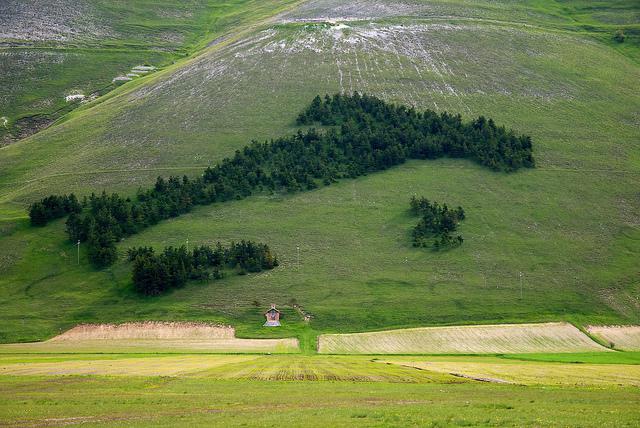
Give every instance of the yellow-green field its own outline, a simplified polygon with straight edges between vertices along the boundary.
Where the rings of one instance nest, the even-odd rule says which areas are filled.
[[[536,363],[508,360],[496,357],[459,358],[453,357],[444,357],[446,358],[398,359],[383,360],[393,364],[456,376],[467,379],[489,382],[531,385],[596,386],[601,385],[640,386],[640,366],[634,365],[555,363]]]
[[[51,376],[72,375],[123,376],[177,376],[204,377],[213,379],[274,380],[391,382],[426,383],[455,383],[476,381],[528,385],[603,386],[640,386],[640,360],[627,364],[609,363],[582,363],[531,361],[516,359],[508,359],[498,356],[425,356],[417,358],[405,357],[388,358],[371,356],[252,355],[193,355],[113,354],[109,355],[93,354],[51,354],[41,355],[2,354],[0,358],[0,375],[46,375]]]
[[[161,356],[130,356],[116,355],[107,357],[96,355],[90,355],[78,357],[53,354],[49,356],[29,357],[23,362],[15,357],[3,355],[0,359],[0,374],[19,375],[100,375],[109,376],[116,375],[139,376],[167,376],[190,375],[209,370],[215,367],[242,362],[258,358],[250,355],[242,356],[238,355],[218,356],[201,355]]]
[[[266,353],[270,352],[285,353],[298,351],[298,340],[294,338],[272,339],[244,339],[232,338],[230,339],[191,340],[167,340],[160,343],[155,340],[146,340],[140,339],[103,341],[99,340],[80,340],[72,342],[63,342],[51,341],[0,345],[0,353],[62,353],[73,352],[96,353],[175,353],[179,352],[198,353]]]
[[[425,371],[399,365],[391,366],[379,363],[371,358],[349,357],[334,357],[271,355],[188,355],[172,356],[115,354],[107,356],[96,354],[70,355],[49,354],[45,355],[14,356],[4,355],[0,357],[0,375],[52,375],[151,376],[180,376],[203,377],[215,379],[274,380],[361,381],[373,382],[377,381],[423,383],[427,382],[456,383],[464,381],[455,377],[435,371]]]
[[[582,364],[468,356],[398,357],[388,360],[359,356],[249,355],[104,355],[88,354],[0,355],[0,427],[42,426],[270,426],[278,423],[293,426],[511,426],[524,427],[560,426],[635,427],[640,419],[640,355],[627,353],[625,364],[616,364],[617,352],[608,352],[606,360]],[[594,359],[592,354],[573,354],[575,361]]]

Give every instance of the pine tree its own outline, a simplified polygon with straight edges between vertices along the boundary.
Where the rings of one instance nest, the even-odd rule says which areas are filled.
[[[29,212],[30,222],[32,226],[45,226],[49,218],[48,217],[47,212],[44,206],[41,202],[36,202],[30,206]]]

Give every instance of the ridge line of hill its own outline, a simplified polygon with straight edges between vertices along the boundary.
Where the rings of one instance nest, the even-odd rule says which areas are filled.
[[[177,60],[154,73],[144,76],[120,86],[89,102],[62,115],[44,130],[52,128],[73,118],[77,115],[117,96],[128,94],[141,86],[151,84],[176,71],[187,66],[204,55],[227,46],[237,41],[261,27],[272,24],[310,24],[335,21],[366,22],[372,21],[401,22],[407,19],[411,19],[415,22],[444,21],[451,23],[460,22],[471,22],[486,25],[498,25],[508,27],[519,27],[524,29],[540,31],[553,31],[558,33],[588,36],[598,43],[603,42],[593,37],[600,32],[595,29],[590,30],[582,27],[579,21],[573,20],[577,25],[547,23],[543,22],[532,24],[511,20],[502,20],[493,18],[467,17],[448,15],[429,17],[396,16],[390,17],[346,19],[337,19],[325,18],[321,20],[312,18],[278,22],[277,20],[287,11],[294,9],[308,0],[292,0],[290,4],[284,5],[266,17],[260,18],[246,26],[232,28],[221,34],[207,34],[186,57]],[[42,130],[6,146],[0,146],[0,150],[29,140],[35,135],[40,134]],[[123,50],[120,48],[106,47],[99,50]],[[616,28],[615,26],[601,24],[600,28]],[[91,49],[91,46],[80,46],[73,49]],[[634,58],[621,54],[626,58],[635,62]],[[48,47],[35,47],[45,49],[52,49]]]

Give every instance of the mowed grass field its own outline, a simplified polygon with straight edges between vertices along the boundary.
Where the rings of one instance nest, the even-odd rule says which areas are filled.
[[[249,339],[233,338],[225,339],[171,339],[160,342],[156,340],[134,339],[117,339],[108,341],[98,340],[79,340],[71,342],[59,342],[53,341],[5,344],[0,345],[0,353],[49,353],[54,352],[62,353],[73,352],[96,353],[106,353],[123,352],[130,353],[145,352],[163,354],[186,353],[294,353],[300,353],[299,341],[295,338]]]
[[[267,426],[284,423],[293,426],[423,426],[434,427],[457,426],[590,426],[633,427],[640,417],[638,383],[640,379],[639,365],[618,365],[613,358],[608,364],[567,364],[507,360],[496,357],[421,357],[421,363],[404,359],[391,362],[356,356],[212,355],[201,356],[105,355],[14,355],[0,356],[0,413],[3,426],[64,426],[80,424],[94,426]],[[473,380],[474,376],[487,373],[507,378],[516,383],[498,383],[497,379]],[[531,374],[542,370],[545,375],[530,383]]]
[[[317,333],[339,333],[446,324],[569,321],[579,324],[638,324],[638,261],[640,250],[640,203],[636,188],[640,177],[638,68],[633,40],[622,48],[604,36],[610,33],[576,25],[574,14],[561,3],[524,5],[518,2],[417,2],[414,9],[401,2],[342,2],[318,0],[204,50],[202,55],[115,90],[101,102],[73,112],[60,124],[19,143],[0,149],[0,304],[3,308],[0,341],[9,342],[46,339],[80,322],[117,322],[141,319],[206,320],[233,324],[241,337],[299,337],[304,350],[313,348]],[[263,274],[229,278],[211,283],[196,283],[159,298],[140,298],[131,291],[130,266],[123,260],[100,272],[89,267],[82,247],[78,266],[74,247],[67,243],[62,220],[38,230],[28,227],[25,206],[45,194],[73,191],[80,195],[105,189],[131,195],[161,174],[200,174],[203,168],[228,156],[254,138],[263,139],[294,131],[294,117],[317,94],[357,90],[421,108],[460,112],[467,120],[482,114],[533,137],[537,168],[512,174],[495,173],[463,160],[413,161],[396,168],[305,193],[286,195],[258,195],[244,200],[200,208],[119,243],[121,256],[129,246],[197,244],[246,239],[267,242],[282,262],[278,268]],[[408,200],[414,194],[464,207],[468,217],[459,228],[466,242],[455,250],[437,253],[410,247],[410,230],[417,220],[408,213]],[[264,331],[262,311],[272,302],[284,311],[283,329]],[[607,16],[627,19],[629,9],[603,8]],[[294,304],[314,316],[307,326]]]
[[[608,351],[575,327],[567,323],[546,323],[544,324],[506,324],[498,325],[435,327],[348,334],[327,334],[318,336],[318,352],[338,354],[444,354],[537,353]]]
[[[610,346],[620,350],[632,351],[636,351],[640,350],[640,326],[589,326],[587,329],[589,333],[608,343]]]
[[[458,376],[463,378],[486,382],[519,384],[524,385],[561,385],[565,386],[586,385],[619,385],[640,386],[640,366],[636,364],[627,365],[623,364],[610,365],[600,364],[551,363],[539,364],[533,364],[529,361],[510,361],[500,358],[478,358],[480,362],[470,358],[465,361],[461,359],[449,358],[440,360],[436,358],[419,360],[406,358],[399,359],[382,359],[387,363]]]

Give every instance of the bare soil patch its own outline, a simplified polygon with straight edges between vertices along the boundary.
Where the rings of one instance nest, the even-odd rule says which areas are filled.
[[[235,329],[231,326],[194,322],[162,322],[148,321],[119,324],[81,324],[45,342],[23,343],[0,345],[0,352],[72,352],[91,353],[95,352],[120,353],[167,353],[184,352],[239,353],[254,352],[258,353],[277,352],[294,352],[298,350],[298,340],[294,338],[272,339],[243,339],[235,337]]]
[[[228,339],[235,338],[235,329],[230,326],[193,322],[164,322],[149,321],[145,322],[135,322],[119,324],[81,324],[53,338],[48,342],[88,340],[138,339]]]

